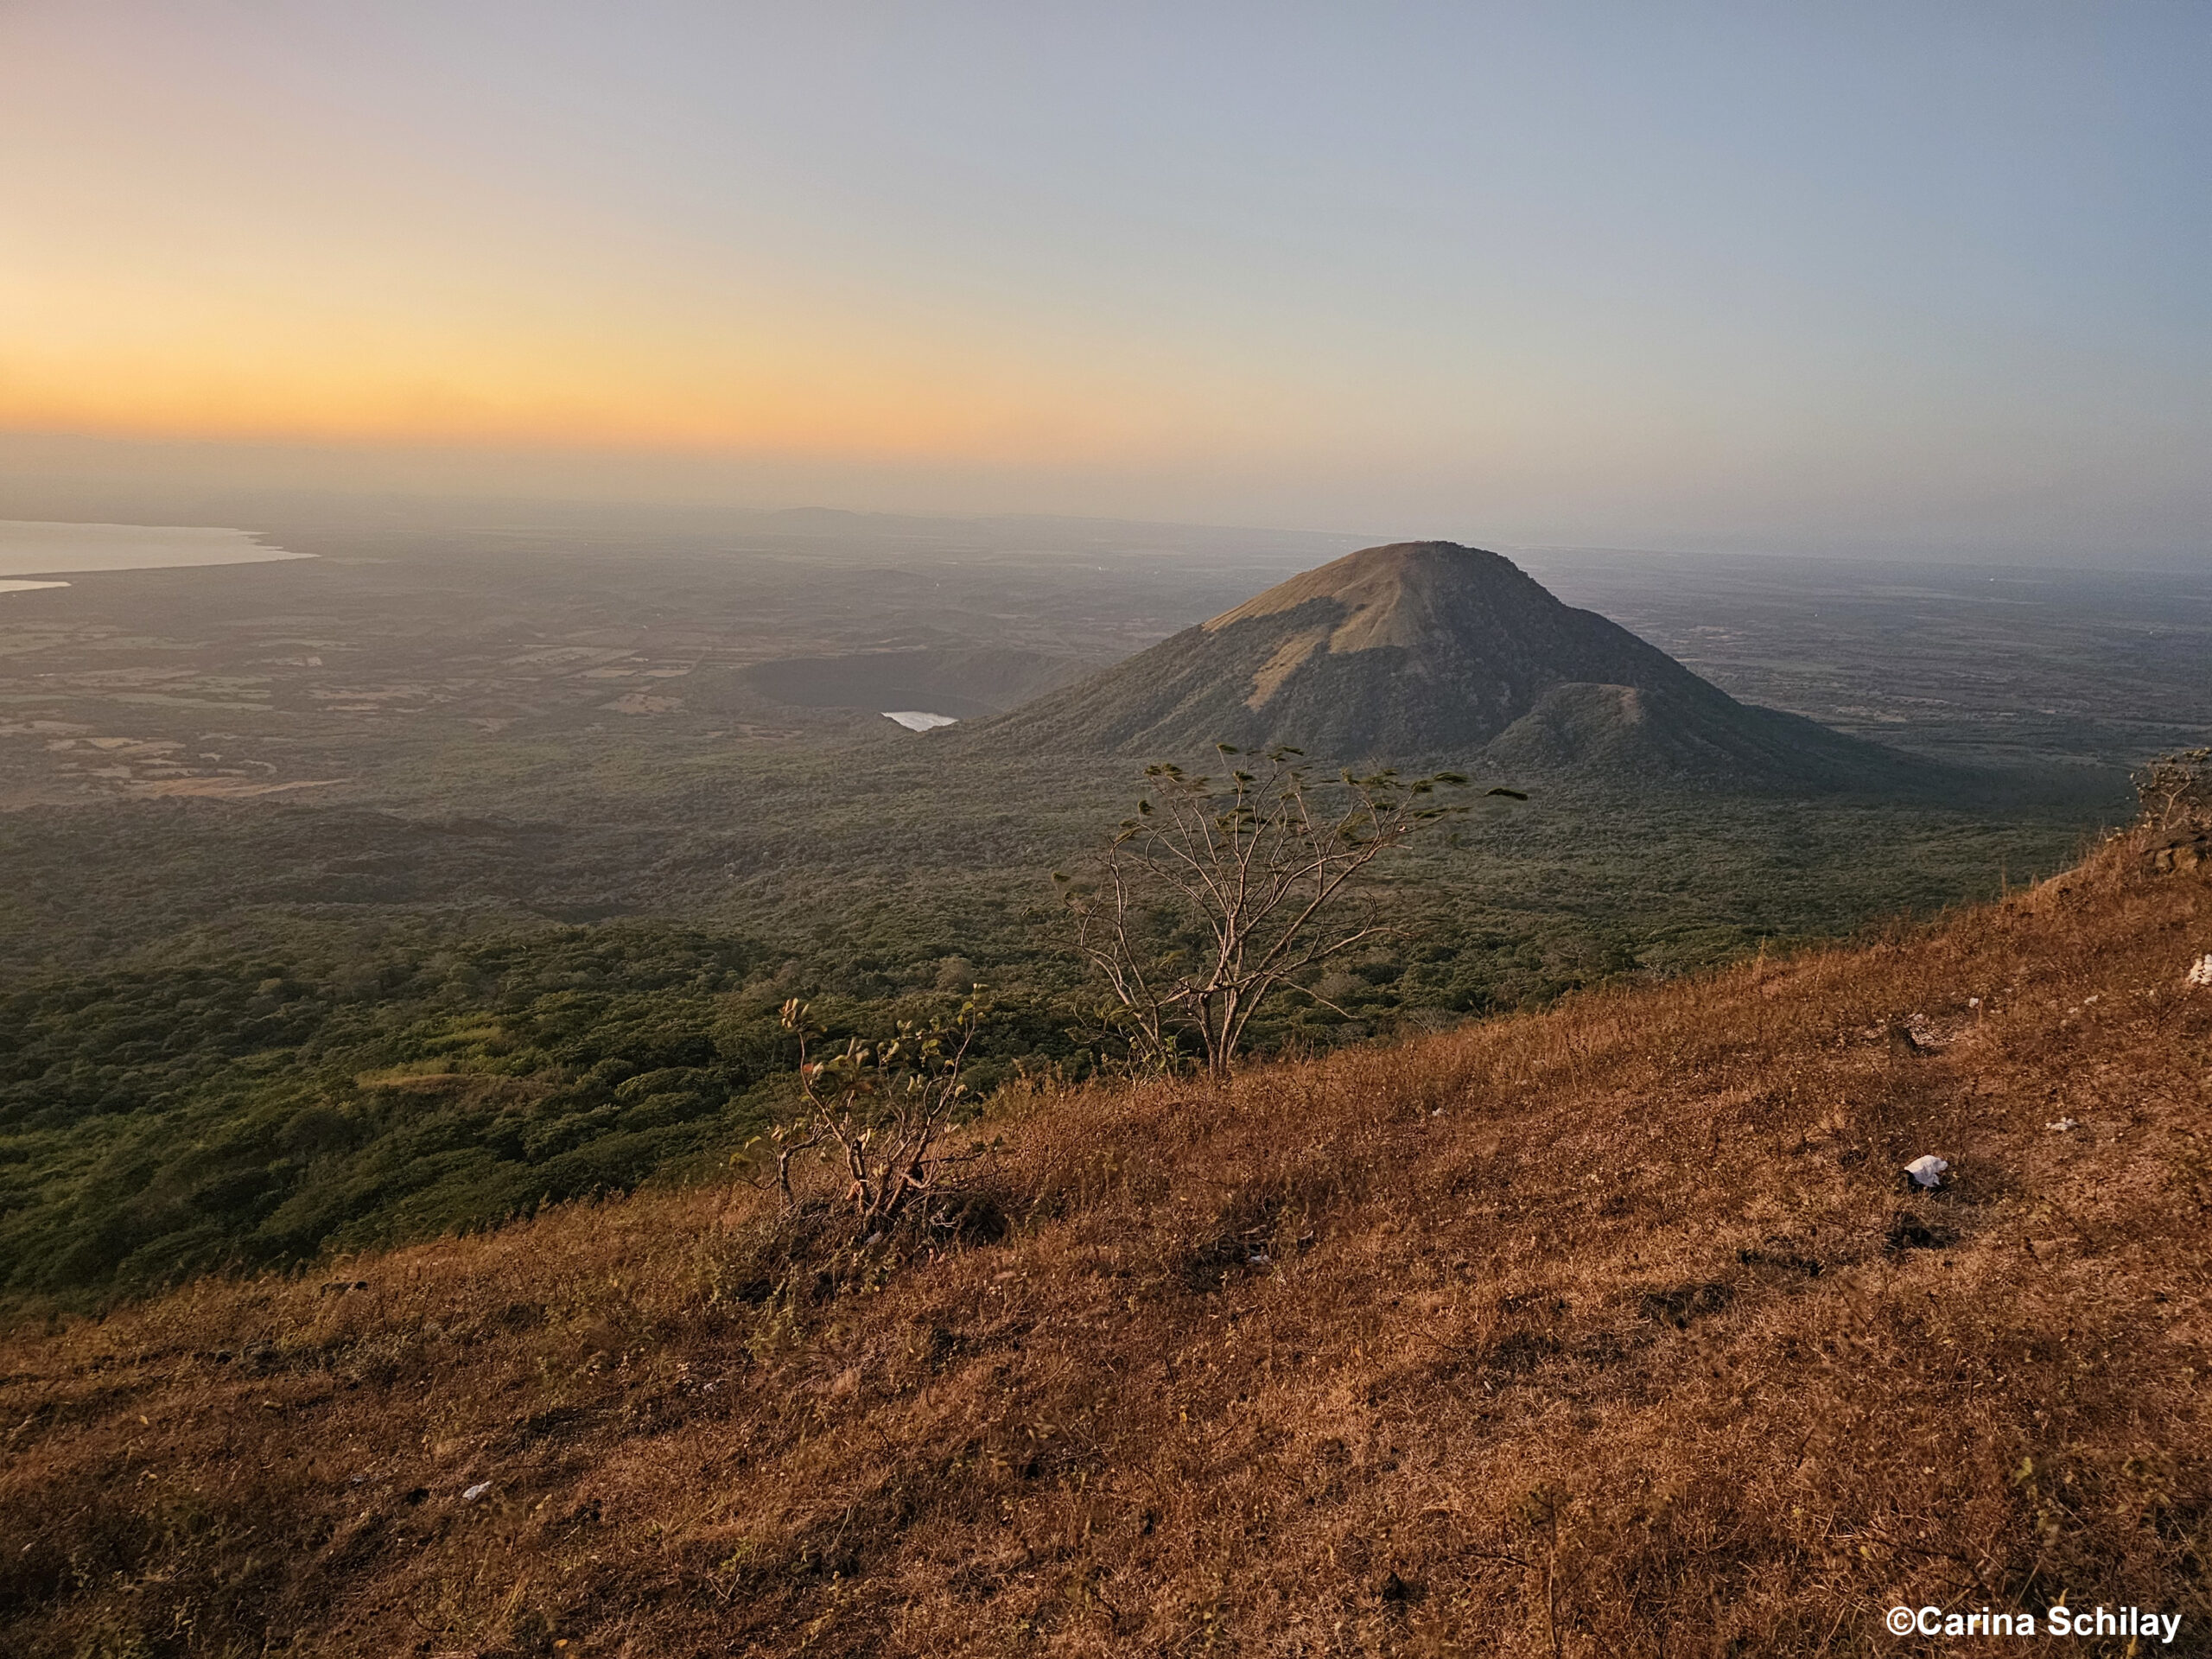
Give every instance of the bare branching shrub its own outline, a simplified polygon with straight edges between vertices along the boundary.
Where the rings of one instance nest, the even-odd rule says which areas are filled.
[[[1224,1077],[1254,1016],[1274,993],[1288,988],[1340,1013],[1310,982],[1319,966],[1393,933],[1366,880],[1376,862],[1434,820],[1467,810],[1439,794],[1468,781],[1451,772],[1408,780],[1389,769],[1316,786],[1298,750],[1281,747],[1256,759],[1257,772],[1234,767],[1225,781],[1189,774],[1170,763],[1147,766],[1145,795],[1084,876],[1055,875],[1075,926],[1077,948],[1110,993],[1101,1022],[1145,1069],[1170,1071],[1198,1058],[1212,1077]]]
[[[807,1006],[794,998],[782,1007],[783,1027],[798,1039],[804,1112],[767,1136],[775,1160],[773,1184],[788,1215],[798,1206],[792,1182],[793,1163],[810,1154],[841,1169],[846,1182],[842,1199],[869,1240],[890,1233],[908,1214],[955,1191],[954,1171],[982,1158],[987,1147],[955,1146],[949,1137],[959,1111],[970,1096],[963,1076],[966,1058],[987,1010],[971,998],[948,1025],[928,1028],[901,1021],[896,1037],[872,1046],[851,1038],[841,1052],[818,1060],[810,1050],[819,1032],[809,1025]]]
[[[2163,755],[2137,772],[2133,779],[2146,826],[2160,830],[2195,826],[2212,820],[2212,748],[2201,747]]]

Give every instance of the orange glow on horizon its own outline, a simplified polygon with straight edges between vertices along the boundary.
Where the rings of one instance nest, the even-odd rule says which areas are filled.
[[[753,385],[710,400],[694,393],[636,389],[596,397],[564,388],[507,385],[493,392],[449,378],[321,374],[309,385],[248,382],[222,373],[131,376],[123,394],[73,373],[41,384],[13,365],[0,386],[0,430],[114,437],[265,442],[439,444],[689,451],[757,450],[799,454],[862,454],[906,457],[996,455],[1041,460],[1127,447],[1126,437],[1098,422],[1090,431],[1034,409],[934,401],[887,387],[842,398],[804,388]]]
[[[12,345],[0,359],[0,429],[195,440],[550,445],[681,450],[753,449],[791,454],[978,456],[1040,461],[1155,448],[1159,433],[1118,387],[1061,396],[979,365],[963,375],[927,365],[821,348],[754,352],[725,340],[699,342],[686,364],[658,342],[489,337],[316,343],[299,331],[264,327],[248,336],[180,328],[170,338]],[[192,350],[190,340],[221,337],[227,350]]]

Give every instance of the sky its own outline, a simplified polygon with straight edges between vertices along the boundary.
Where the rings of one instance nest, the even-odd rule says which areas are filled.
[[[2212,15],[2203,0],[1797,3],[1300,3],[645,0],[0,0],[0,494],[56,482],[443,491],[931,511],[1065,512],[1435,535],[1508,543],[2128,556],[2212,550]]]

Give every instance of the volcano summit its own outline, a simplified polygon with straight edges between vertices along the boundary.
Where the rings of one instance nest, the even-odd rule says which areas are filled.
[[[980,728],[995,741],[1060,750],[1184,755],[1223,741],[1249,749],[1293,744],[1321,760],[1358,765],[1433,759],[1478,762],[1487,772],[1587,772],[1738,787],[1921,792],[1944,779],[1944,769],[1788,714],[1741,703],[1613,621],[1565,604],[1500,554],[1440,541],[1370,547],[1302,574],[1093,677],[1037,699]]]

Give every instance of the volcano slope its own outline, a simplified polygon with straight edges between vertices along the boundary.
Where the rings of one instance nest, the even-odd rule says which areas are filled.
[[[1005,1224],[931,1249],[799,1249],[747,1191],[640,1195],[281,1281],[206,1281],[105,1319],[17,1330],[1,1358],[0,1610],[22,1654],[1287,1654],[1724,1655],[1965,1651],[1955,1643],[1880,1634],[1885,1610],[2142,1606],[2182,1616],[2190,1652],[2212,1628],[2205,1220],[2212,1193],[2212,995],[2184,973],[2212,944],[2212,861],[2160,874],[2136,836],[2031,892],[1929,925],[1306,1065],[1251,1069],[1219,1093],[1178,1083],[997,1100],[985,1123],[1013,1143],[988,1176]],[[1954,1166],[1942,1192],[1904,1191],[1900,1167],[1926,1153]],[[2038,1635],[2005,1652],[2120,1651]]]
[[[1290,744],[1337,765],[1447,759],[1512,775],[1565,772],[1732,788],[1925,793],[1959,789],[1963,775],[1783,712],[1743,704],[1607,618],[1567,606],[1501,555],[1448,543],[1424,541],[1370,548],[1304,573],[1095,676],[1042,696],[975,729],[994,747],[1062,752],[1185,756],[1224,741],[1249,749]]]

